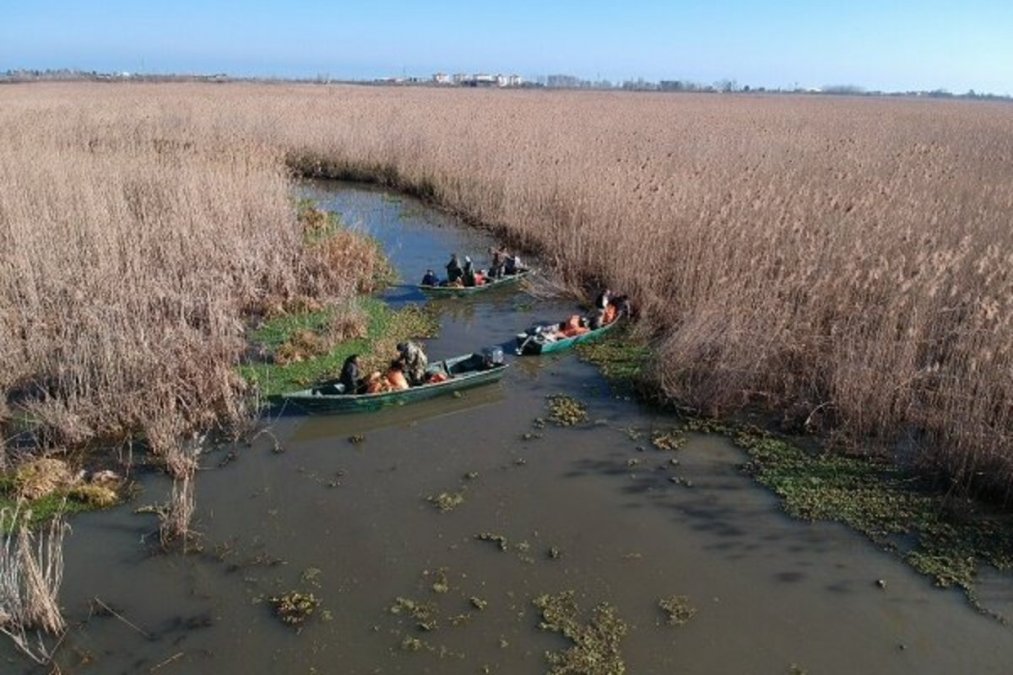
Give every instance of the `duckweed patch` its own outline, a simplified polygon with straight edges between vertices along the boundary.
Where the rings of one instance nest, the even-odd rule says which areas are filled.
[[[627,625],[618,615],[614,607],[606,603],[600,604],[593,609],[588,620],[584,623],[572,589],[553,595],[543,595],[534,599],[533,603],[541,612],[540,629],[559,633],[573,643],[572,647],[564,651],[546,652],[545,656],[550,666],[549,675],[623,675],[627,670],[619,649],[621,641],[628,631]]]
[[[313,613],[320,606],[320,601],[311,593],[303,593],[296,591],[292,591],[269,598],[275,614],[283,623],[293,626],[301,626]]]
[[[437,495],[430,496],[426,499],[437,508],[442,513],[450,512],[459,506],[464,502],[464,492],[458,492],[452,493],[448,492],[442,492]]]
[[[398,596],[389,610],[391,614],[406,616],[414,620],[417,628],[428,632],[436,630],[438,610],[435,603],[427,601],[416,601],[409,598]]]
[[[1013,518],[968,500],[958,500],[929,485],[922,479],[885,462],[836,454],[810,452],[755,428],[742,428],[734,436],[734,441],[750,455],[745,470],[781,497],[786,512],[799,519],[839,521],[863,533],[878,544],[901,555],[914,569],[930,577],[941,587],[957,586],[963,589],[976,607],[983,611],[974,594],[973,584],[977,569],[986,564],[1003,571],[1013,570]]]
[[[666,620],[668,625],[677,626],[682,626],[689,622],[698,610],[690,604],[687,596],[681,595],[675,595],[668,598],[663,598],[659,600],[659,606],[666,615]]]
[[[548,419],[559,426],[567,427],[576,425],[587,421],[588,417],[586,405],[575,398],[561,394],[547,396],[549,411]]]
[[[489,532],[485,532],[474,535],[476,540],[495,543],[499,549],[504,552],[508,550],[508,541],[505,536]]]

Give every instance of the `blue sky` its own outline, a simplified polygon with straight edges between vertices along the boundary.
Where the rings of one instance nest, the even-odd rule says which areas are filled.
[[[225,73],[240,75],[368,78],[401,74],[427,76],[437,71],[515,73],[528,77],[557,73],[619,81],[632,78],[689,80],[703,83],[732,78],[742,85],[782,87],[848,84],[883,90],[937,89],[1013,94],[1013,0],[922,1],[850,0],[760,2],[748,0],[606,2],[559,0],[497,2],[361,0],[357,2],[313,0],[175,0],[4,0],[0,7],[0,69],[65,67],[96,71]]]

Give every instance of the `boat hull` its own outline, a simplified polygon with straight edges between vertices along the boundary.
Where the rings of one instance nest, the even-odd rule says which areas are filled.
[[[517,353],[521,355],[539,355],[553,353],[568,350],[579,344],[599,339],[615,327],[618,321],[613,322],[584,334],[572,337],[549,342],[532,337],[530,332],[517,335]]]
[[[514,284],[532,273],[527,270],[517,274],[504,276],[499,278],[493,279],[482,285],[469,287],[465,286],[442,286],[420,285],[417,287],[422,291],[433,296],[442,297],[453,297],[470,295]]]
[[[283,394],[279,398],[280,402],[291,403],[310,413],[348,413],[377,411],[387,407],[403,405],[437,397],[479,386],[493,383],[501,379],[507,367],[505,364],[498,364],[484,370],[478,370],[455,373],[451,378],[439,383],[422,385],[401,391],[356,395],[348,395],[337,393],[323,393],[326,387],[315,387]],[[441,362],[429,369],[433,373],[447,368],[453,373],[456,366],[475,355],[467,355]]]

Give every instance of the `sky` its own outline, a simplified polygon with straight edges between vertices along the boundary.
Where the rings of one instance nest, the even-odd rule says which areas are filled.
[[[895,91],[940,89],[1013,95],[1013,0],[849,0],[759,2],[751,0],[684,1],[514,0],[507,2],[344,0],[0,0],[0,70],[65,68],[114,72],[226,74],[244,76],[368,79],[391,76],[429,77],[436,72],[519,74],[528,79],[551,74],[570,74],[587,79],[685,80],[707,85],[725,79],[753,87],[783,88],[852,85],[871,90]]]

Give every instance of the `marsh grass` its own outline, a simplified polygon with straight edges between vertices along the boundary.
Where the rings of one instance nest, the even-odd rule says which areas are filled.
[[[351,251],[338,244],[311,253],[288,198],[291,173],[368,180],[417,194],[490,229],[517,248],[536,253],[573,292],[604,285],[630,293],[654,355],[640,368],[666,397],[713,416],[758,407],[812,431],[831,431],[874,452],[890,452],[902,439],[915,439],[904,461],[946,472],[959,489],[981,489],[1003,502],[1013,496],[1013,255],[1007,217],[1013,205],[1013,118],[1003,104],[979,102],[735,96],[618,95],[575,92],[479,92],[400,88],[79,84],[6,87],[0,96],[0,346],[0,384],[12,409],[32,415],[44,442],[58,444],[163,425],[171,438],[235,417],[243,386],[231,367],[242,347],[242,308],[276,298],[349,293],[353,283],[327,261]]]
[[[52,655],[43,638],[43,634],[61,635],[66,626],[58,602],[58,597],[63,575],[63,538],[68,530],[61,513],[51,518],[45,528],[35,532],[30,524],[30,516],[17,508],[11,509],[0,509],[0,531],[5,532],[0,549],[0,632],[9,637],[20,650],[37,663],[44,665],[51,661]]]

